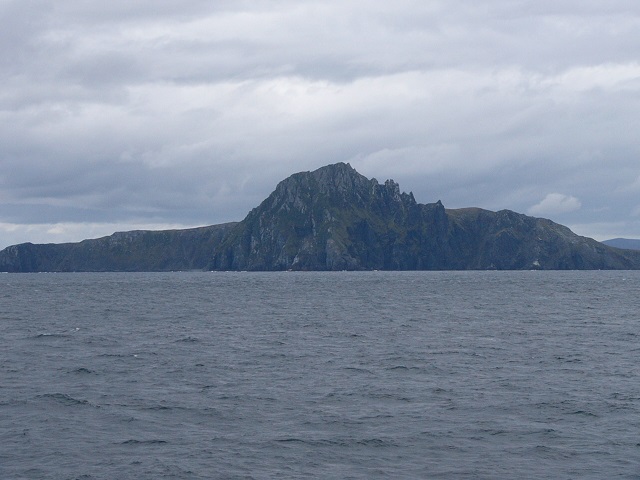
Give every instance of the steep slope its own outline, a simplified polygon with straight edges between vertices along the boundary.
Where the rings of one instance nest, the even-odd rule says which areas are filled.
[[[217,253],[211,265],[212,269],[283,270],[425,269],[446,268],[448,255],[444,254],[446,249],[447,219],[443,204],[418,205],[412,194],[400,193],[398,184],[389,179],[382,185],[359,174],[347,164],[340,163],[309,172],[296,174],[281,182],[272,194],[235,227]]]
[[[567,228],[549,220],[531,217],[507,210],[493,212],[476,208],[446,210],[441,202],[423,205],[416,203],[412,194],[401,193],[397,183],[389,179],[382,185],[361,175],[347,164],[342,163],[321,168],[315,171],[296,174],[281,182],[270,196],[234,228],[215,254],[210,269],[255,270],[334,270],[385,269],[389,270],[480,269],[617,269],[640,268],[640,253],[613,249],[593,240],[576,235]]]
[[[15,245],[0,252],[0,271],[19,272],[46,271],[157,271],[180,270],[354,270],[541,269],[640,269],[640,252],[609,247],[594,240],[576,235],[567,228],[545,219],[531,217],[507,210],[496,212],[475,208],[446,210],[440,201],[430,204],[418,204],[412,194],[403,193],[393,179],[380,184],[359,174],[349,164],[339,163],[313,171],[295,174],[279,183],[274,192],[240,222],[185,230],[120,232],[108,237],[76,243],[39,245],[27,244]]]
[[[640,256],[637,252],[613,249],[592,239],[576,235],[568,228],[543,218],[535,218],[507,210],[493,212],[476,208],[447,210],[451,226],[450,237],[456,251],[456,261],[459,268],[472,269],[497,269],[501,270],[518,269],[617,269],[640,268]]]
[[[0,271],[13,272],[36,272],[40,271],[57,272],[82,271],[149,271],[202,270],[210,263],[211,253],[235,223],[226,224],[183,230],[118,232],[110,236],[76,243],[56,244],[36,244],[26,243],[9,247],[0,252]]]

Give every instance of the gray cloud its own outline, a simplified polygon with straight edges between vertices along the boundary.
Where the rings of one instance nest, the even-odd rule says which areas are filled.
[[[637,194],[639,146],[640,64],[638,57],[640,6],[631,1],[514,2],[505,0],[444,2],[312,1],[114,1],[98,5],[81,1],[19,0],[0,4],[0,101],[0,247],[17,241],[70,240],[132,226],[198,225],[240,219],[290,173],[347,160],[363,174],[383,180],[392,177],[424,203],[441,199],[447,207],[477,206],[543,214],[594,237],[640,236]],[[580,209],[530,209],[555,192],[581,200]]]
[[[547,195],[538,203],[529,208],[529,213],[533,215],[553,215],[555,214],[572,212],[578,210],[582,206],[580,201],[576,197],[558,193],[551,193]]]

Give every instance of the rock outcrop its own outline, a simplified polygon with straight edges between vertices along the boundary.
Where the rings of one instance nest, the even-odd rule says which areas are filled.
[[[450,238],[456,251],[456,266],[452,268],[473,269],[495,269],[502,270],[525,269],[563,270],[586,269],[640,269],[640,253],[631,251],[614,249],[592,239],[576,235],[566,227],[543,218],[535,218],[507,210],[493,212],[476,208],[446,210],[451,224]]]
[[[393,179],[381,184],[358,173],[349,164],[339,163],[313,171],[295,174],[279,183],[274,192],[240,222],[185,230],[120,232],[108,237],[76,243],[39,245],[25,244],[12,246],[0,252],[0,271],[19,272],[50,271],[158,271],[181,270],[375,270],[557,269],[640,269],[640,252],[613,248],[591,239],[576,235],[567,228],[546,219],[531,217],[507,210],[496,212],[475,208],[448,210],[441,203],[419,204],[411,193],[403,193]]]
[[[15,272],[134,271],[204,270],[210,262],[212,253],[235,223],[182,230],[117,232],[110,236],[73,243],[57,244],[34,244],[28,243],[11,246],[0,252],[0,271]]]
[[[315,171],[296,174],[281,182],[273,193],[234,228],[217,252],[211,265],[211,269],[272,270],[340,270],[379,269],[406,270],[447,268],[448,251],[447,246],[448,219],[442,203],[419,205],[411,194],[401,193],[397,183],[389,179],[382,185],[359,174],[347,164],[336,164]]]

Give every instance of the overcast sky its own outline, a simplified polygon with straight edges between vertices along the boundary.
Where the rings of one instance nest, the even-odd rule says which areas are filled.
[[[391,177],[423,204],[441,200],[447,208],[477,206],[493,210],[506,209],[552,219],[592,238],[640,237],[640,8],[638,0],[321,0],[108,0],[0,0],[0,249],[13,243],[75,241],[133,229],[179,228],[240,220],[290,174],[342,161],[381,182]]]

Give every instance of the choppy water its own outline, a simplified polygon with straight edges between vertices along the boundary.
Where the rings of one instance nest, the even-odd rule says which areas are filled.
[[[566,479],[640,478],[640,272],[488,272],[346,273],[0,274],[0,479],[21,479],[394,478],[491,479],[495,478]]]

